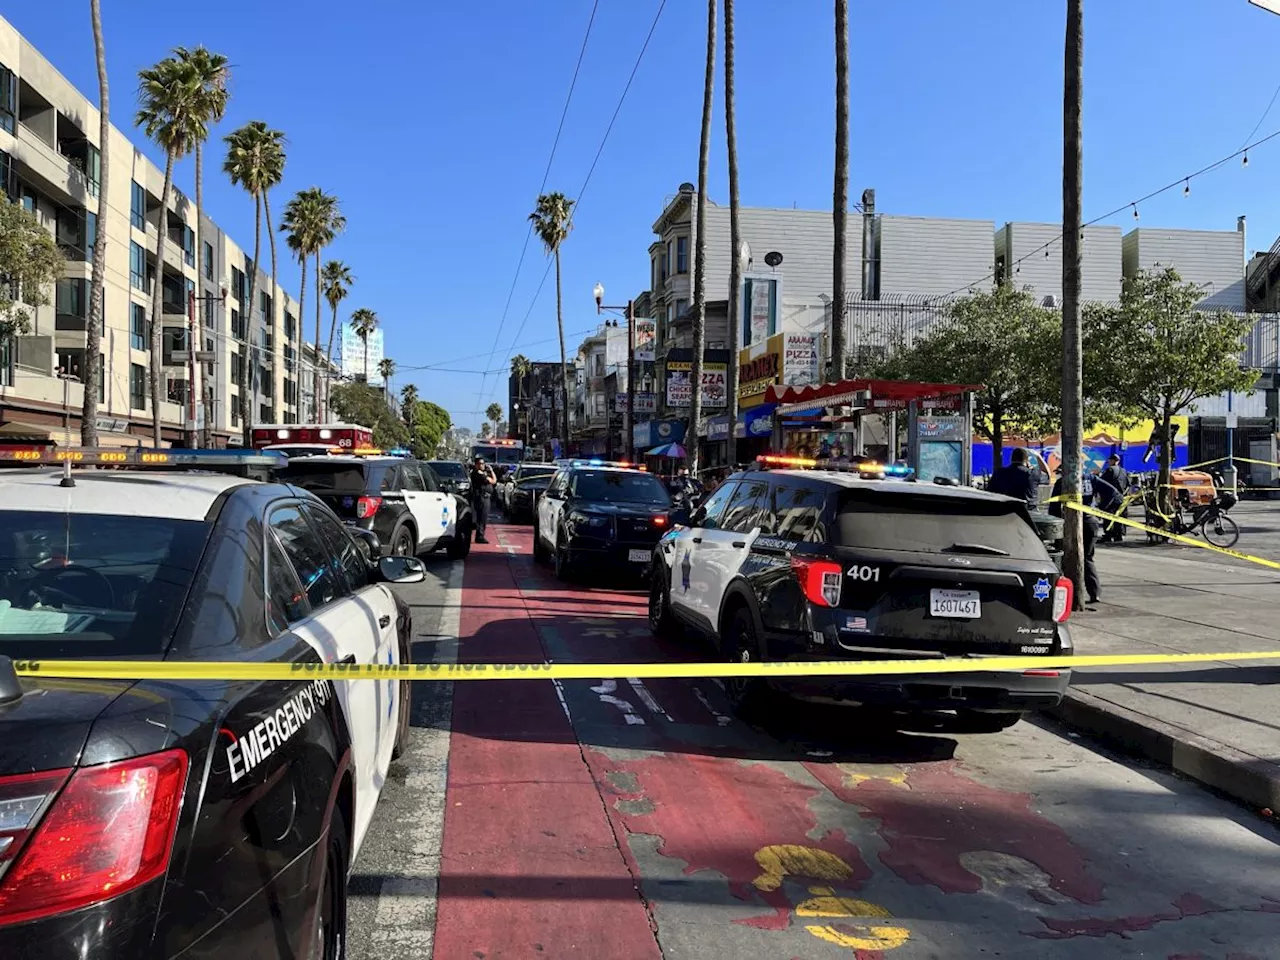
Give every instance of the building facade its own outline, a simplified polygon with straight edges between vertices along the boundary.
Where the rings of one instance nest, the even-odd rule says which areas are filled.
[[[364,380],[366,369],[366,343],[348,323],[342,327],[338,362],[342,377],[347,380]],[[383,379],[378,367],[385,355],[384,344],[384,331],[380,328],[375,328],[367,338],[367,381],[369,385],[382,387]]]
[[[0,423],[20,422],[45,431],[56,442],[78,444],[84,364],[99,365],[99,442],[129,446],[151,436],[152,399],[149,395],[151,296],[155,283],[161,283],[163,340],[160,410],[165,442],[187,442],[191,380],[187,351],[189,295],[196,295],[195,419],[205,442],[225,444],[241,437],[240,396],[244,393],[251,421],[298,422],[301,384],[309,375],[301,359],[302,341],[296,300],[259,268],[250,304],[248,279],[255,266],[245,251],[202,211],[198,235],[195,204],[177,188],[162,199],[163,173],[114,125],[107,144],[100,144],[98,109],[4,19],[0,19],[0,186],[52,232],[68,260],[48,305],[35,310],[31,329],[0,347]],[[110,163],[106,259],[100,357],[85,357],[93,247],[100,229],[97,219],[103,153]],[[155,262],[160,230],[167,236],[163,264]]]

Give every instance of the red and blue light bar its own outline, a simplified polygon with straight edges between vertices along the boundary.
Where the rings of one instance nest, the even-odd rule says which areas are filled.
[[[149,467],[172,466],[202,467],[255,466],[271,467],[284,466],[289,461],[284,454],[276,451],[197,449],[111,448],[58,447],[0,447],[0,463],[9,463],[35,465],[115,466]]]

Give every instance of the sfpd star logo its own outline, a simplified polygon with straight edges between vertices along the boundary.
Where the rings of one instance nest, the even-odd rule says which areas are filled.
[[[1051,591],[1050,580],[1046,577],[1042,577],[1034,584],[1033,595],[1036,599],[1042,601],[1049,598]]]

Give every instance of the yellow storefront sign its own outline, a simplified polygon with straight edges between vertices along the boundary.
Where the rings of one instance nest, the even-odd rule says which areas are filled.
[[[748,409],[764,402],[768,387],[781,382],[783,371],[783,334],[777,334],[758,344],[742,349],[739,353],[739,381],[738,396],[740,409]]]

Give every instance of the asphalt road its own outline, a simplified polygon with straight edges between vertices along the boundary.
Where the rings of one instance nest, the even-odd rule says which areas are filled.
[[[1117,759],[1046,723],[1028,721],[998,735],[965,736],[937,717],[904,731],[857,711],[776,705],[749,723],[731,717],[715,681],[629,681],[624,678],[556,684],[534,681],[416,686],[413,740],[406,762],[397,765],[352,878],[351,958],[489,960],[512,957],[656,959],[1002,957],[1280,958],[1280,830],[1260,818],[1173,776]],[[406,591],[415,606],[416,655],[479,661],[645,661],[702,657],[689,645],[661,646],[648,635],[643,593],[601,586],[564,586],[531,562],[529,528],[495,527],[489,547],[477,547],[448,594],[449,566],[441,560],[432,583]]]

